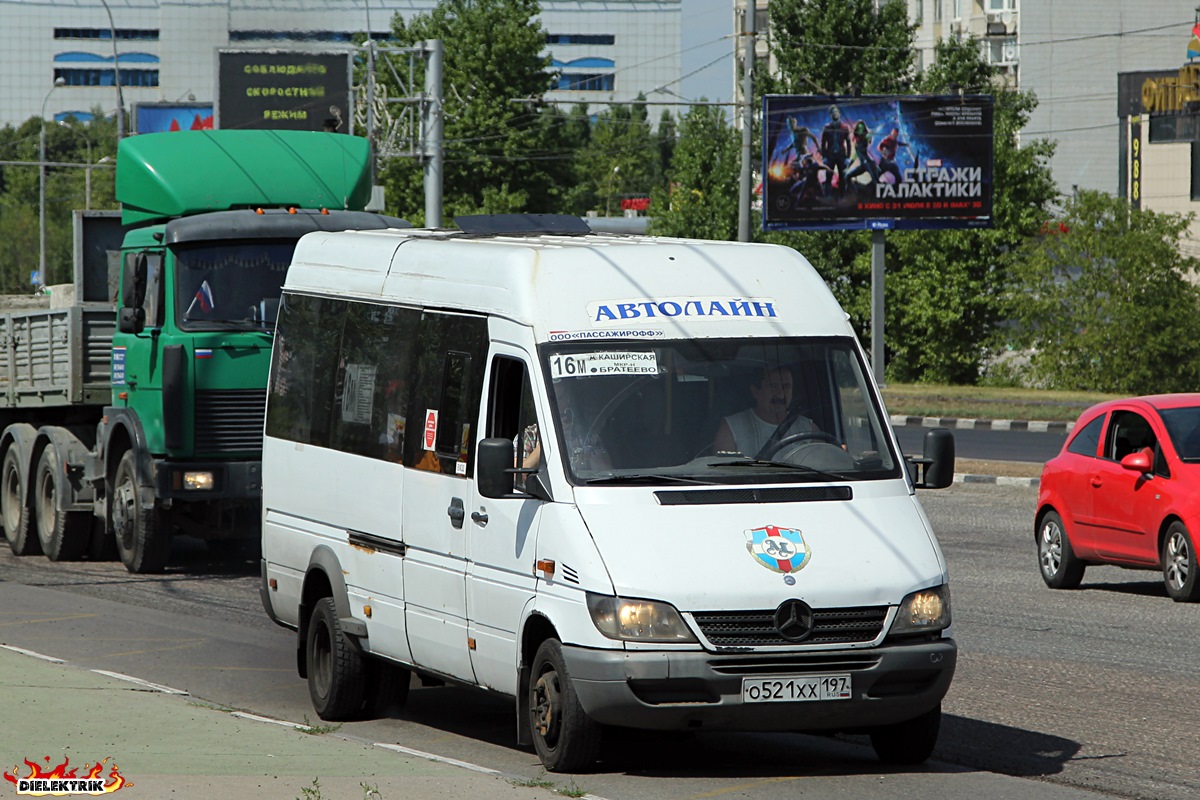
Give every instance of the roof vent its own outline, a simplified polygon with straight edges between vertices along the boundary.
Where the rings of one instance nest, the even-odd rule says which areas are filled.
[[[530,236],[543,234],[566,235],[585,235],[593,232],[585,221],[577,216],[554,214],[496,214],[494,215],[480,215],[458,216],[454,218],[454,222],[464,233],[474,235],[499,235]]]

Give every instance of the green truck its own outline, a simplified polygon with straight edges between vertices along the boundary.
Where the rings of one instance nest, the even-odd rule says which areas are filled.
[[[158,573],[168,564],[172,538],[179,533],[241,547],[258,539],[261,492],[260,464],[266,382],[281,288],[297,239],[310,232],[408,227],[407,221],[364,211],[371,194],[370,149],[365,139],[330,132],[215,130],[140,135],[119,142],[115,193],[121,204],[119,223],[112,212],[77,212],[74,283],[51,288],[36,308],[26,301],[0,308],[0,334],[6,346],[0,357],[0,512],[8,545],[17,555],[43,553],[52,560],[120,558],[131,573]]]

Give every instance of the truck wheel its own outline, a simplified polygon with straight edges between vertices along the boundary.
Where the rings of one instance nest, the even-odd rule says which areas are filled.
[[[940,728],[941,709],[939,705],[933,709],[911,720],[877,728],[870,732],[871,743],[879,759],[884,763],[900,765],[913,765],[923,763],[931,755],[937,740]]]
[[[5,537],[12,552],[18,556],[33,555],[39,552],[39,543],[37,537],[30,534],[29,527],[30,514],[26,499],[25,485],[21,477],[19,447],[14,444],[7,451],[0,467],[0,515],[3,519]]]
[[[367,677],[364,659],[350,644],[342,630],[333,599],[325,596],[315,603],[307,630],[306,653],[309,694],[315,710],[321,719],[329,721],[345,721],[361,718],[364,706],[364,687]]]
[[[147,511],[143,509],[139,500],[135,453],[130,449],[123,455],[116,472],[111,502],[111,515],[118,553],[128,571],[139,574],[163,572],[170,552],[170,533],[156,502],[154,509]]]
[[[118,555],[115,537],[111,532],[107,531],[104,520],[93,516],[93,522],[87,552],[88,560],[99,562],[110,562],[118,559]]]
[[[57,489],[56,478],[59,468],[57,457],[53,446],[47,446],[43,451],[36,470],[34,499],[37,533],[43,553],[52,561],[68,561],[80,559],[89,547],[92,517],[90,513],[61,511],[57,509]]]
[[[584,772],[593,765],[599,755],[601,742],[601,727],[587,716],[580,703],[566,668],[561,643],[555,639],[546,639],[538,649],[533,661],[528,687],[532,734],[535,748],[545,768],[552,772]]]

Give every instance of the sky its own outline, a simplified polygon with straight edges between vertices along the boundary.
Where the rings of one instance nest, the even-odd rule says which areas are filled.
[[[682,0],[683,28],[682,79],[680,86],[669,87],[688,100],[731,101],[733,88],[733,0]]]

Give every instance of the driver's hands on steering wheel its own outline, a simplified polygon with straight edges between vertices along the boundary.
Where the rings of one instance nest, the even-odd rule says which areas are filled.
[[[817,430],[793,433],[783,437],[771,447],[767,448],[757,454],[756,458],[768,460],[786,446],[804,441],[823,442],[845,448],[833,434]]]

